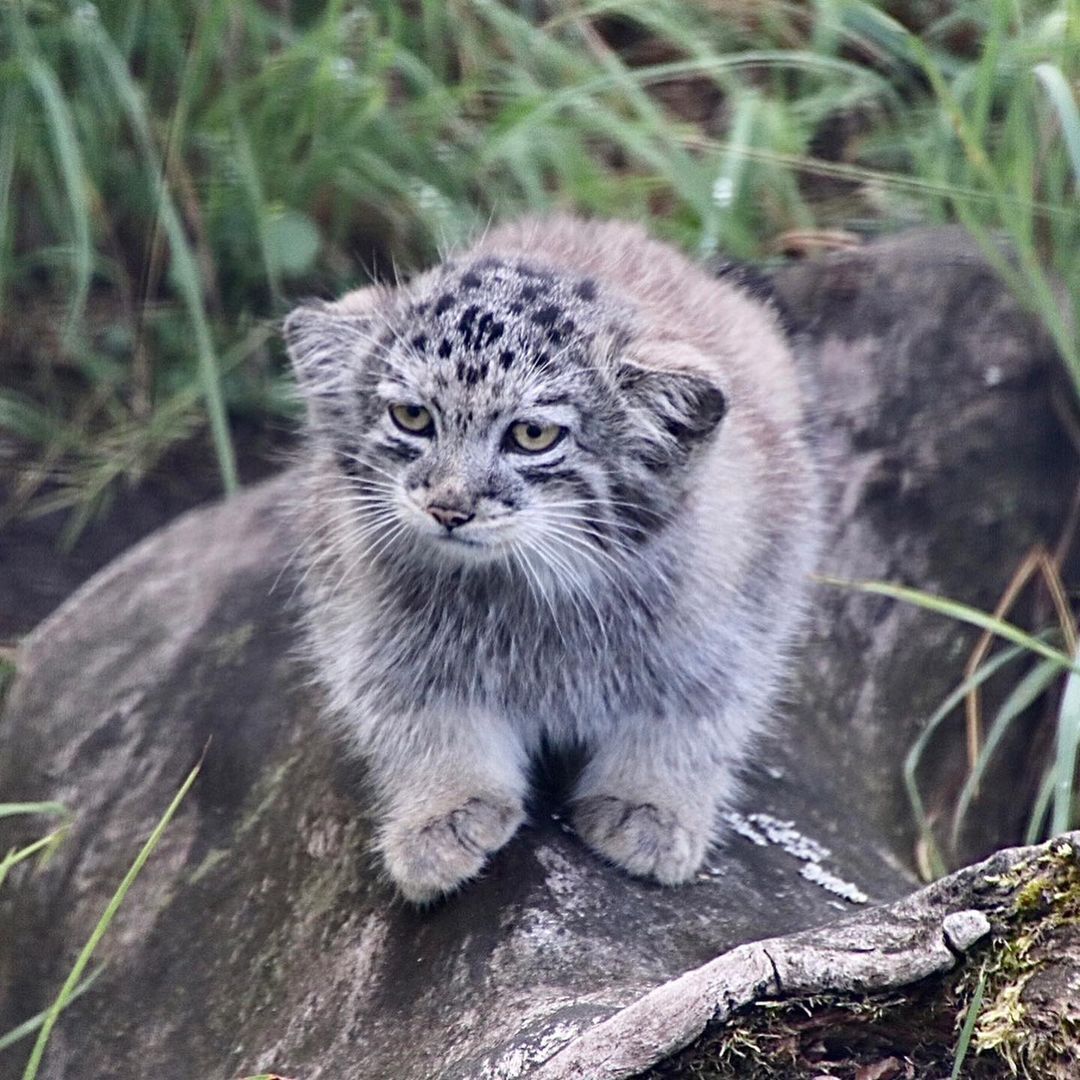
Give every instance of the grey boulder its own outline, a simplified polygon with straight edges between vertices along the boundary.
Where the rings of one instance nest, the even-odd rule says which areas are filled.
[[[0,893],[0,1033],[47,1006],[128,865],[191,766],[207,748],[201,775],[98,949],[107,966],[94,988],[66,1009],[48,1047],[45,1076],[230,1078],[267,1071],[300,1078],[629,1077],[695,1037],[708,1019],[758,998],[854,986],[895,986],[948,966],[988,929],[973,873],[914,896],[913,833],[899,778],[900,761],[931,711],[955,685],[973,634],[963,627],[881,598],[823,585],[816,589],[814,626],[792,685],[782,730],[758,761],[746,800],[728,819],[727,837],[694,884],[674,890],[629,878],[588,853],[551,806],[544,806],[475,884],[426,911],[398,901],[369,856],[362,773],[318,719],[319,700],[295,654],[292,554],[296,544],[281,510],[294,479],[288,473],[221,505],[189,513],[100,572],[25,640],[2,721],[0,798],[62,800],[78,814],[70,835],[44,870],[22,866]],[[834,496],[825,573],[906,582],[988,609],[1031,544],[1058,536],[1078,474],[1050,407],[1058,368],[1052,350],[961,234],[917,233],[779,272],[774,286],[796,325],[815,401],[815,438]],[[987,834],[966,837],[968,856],[1017,825],[1017,800],[1006,794],[980,808]],[[937,755],[924,780],[931,791],[954,783],[961,759],[951,747]],[[0,1055],[0,1073],[18,1076],[28,1048],[24,1042]],[[24,818],[3,820],[3,846],[33,836]]]

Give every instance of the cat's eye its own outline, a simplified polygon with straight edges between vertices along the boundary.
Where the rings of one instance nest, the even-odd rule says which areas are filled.
[[[566,429],[556,424],[543,424],[527,421],[513,423],[507,432],[506,447],[511,450],[527,453],[541,453],[554,447],[566,433]]]
[[[414,435],[429,436],[434,433],[434,423],[430,411],[421,405],[411,404],[397,404],[390,407],[390,415],[392,420],[397,427],[406,432]]]

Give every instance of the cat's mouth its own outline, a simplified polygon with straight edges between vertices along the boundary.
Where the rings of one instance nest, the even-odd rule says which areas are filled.
[[[453,532],[445,532],[439,535],[439,540],[446,544],[475,548],[484,548],[490,546],[468,537],[459,535]]]
[[[484,562],[500,556],[505,545],[504,529],[482,512],[476,520],[451,527],[436,522],[418,507],[410,505],[408,516],[419,539],[428,549],[449,560]]]
[[[459,529],[449,530],[443,529],[438,532],[427,532],[425,538],[435,549],[440,554],[450,559],[471,562],[485,562],[497,556],[500,545],[492,540],[462,533]]]

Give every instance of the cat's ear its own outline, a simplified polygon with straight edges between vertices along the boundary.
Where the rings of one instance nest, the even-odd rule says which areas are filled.
[[[617,371],[620,387],[642,416],[649,419],[659,439],[672,442],[685,452],[708,439],[715,433],[727,410],[727,400],[721,388],[704,374],[686,367],[655,367],[624,360]]]
[[[377,289],[362,289],[348,294],[336,303],[314,302],[295,309],[285,320],[283,330],[285,341],[301,393],[315,406],[332,399],[343,389],[348,372],[368,349],[374,333],[373,310]]]

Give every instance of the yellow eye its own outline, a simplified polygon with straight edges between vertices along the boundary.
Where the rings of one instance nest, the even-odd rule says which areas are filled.
[[[390,416],[396,426],[410,434],[428,436],[434,433],[434,426],[431,414],[428,409],[422,406],[413,404],[398,404],[390,407]]]
[[[529,453],[540,453],[553,447],[565,435],[566,429],[556,424],[543,425],[535,422],[524,421],[515,423],[508,430],[508,449]]]

